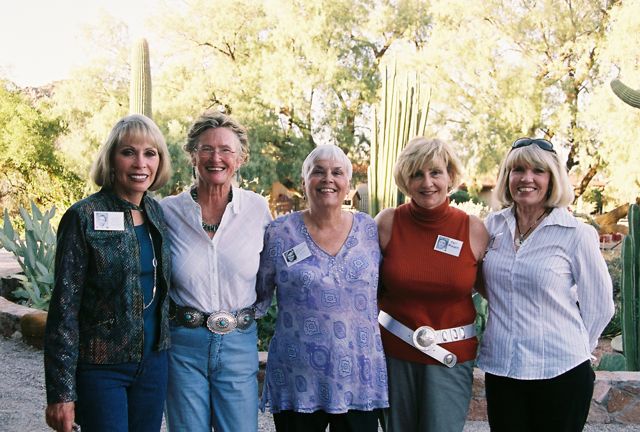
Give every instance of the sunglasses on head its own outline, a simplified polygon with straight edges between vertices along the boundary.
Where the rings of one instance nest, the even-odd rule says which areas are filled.
[[[551,142],[544,139],[521,138],[514,141],[511,147],[512,151],[514,149],[525,147],[534,144],[543,150],[551,152],[556,153]]]

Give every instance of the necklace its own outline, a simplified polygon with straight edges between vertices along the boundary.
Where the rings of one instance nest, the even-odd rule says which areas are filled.
[[[518,233],[518,237],[514,240],[516,247],[520,247],[533,229],[534,229],[542,218],[547,215],[549,209],[545,209],[544,211],[524,233],[521,232],[518,219],[517,210],[514,209],[514,213],[516,221],[516,226]]]
[[[143,310],[146,310],[153,302],[155,298],[156,292],[157,282],[157,261],[156,256],[153,239],[150,231],[150,229],[148,233],[151,242],[153,257],[152,263],[153,267],[153,280],[152,299],[148,304],[144,305],[144,300],[143,303]]]
[[[216,233],[219,228],[221,222],[214,224],[209,224],[202,221],[202,228],[207,232]],[[196,203],[198,202],[198,198],[197,187],[193,187],[190,191],[191,196]],[[231,187],[228,196],[228,202],[231,202],[233,197],[233,190]]]

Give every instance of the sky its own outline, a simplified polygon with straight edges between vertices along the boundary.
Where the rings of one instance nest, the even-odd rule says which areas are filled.
[[[128,24],[133,38],[142,35],[145,18],[155,2],[151,0],[0,0],[0,77],[7,78],[20,86],[40,86],[56,80],[67,78],[72,69],[82,64],[85,57],[81,42],[84,27],[97,23],[101,14],[106,13],[124,20]]]

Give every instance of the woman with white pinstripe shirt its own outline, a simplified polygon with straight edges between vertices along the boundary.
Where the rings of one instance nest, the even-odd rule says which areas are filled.
[[[566,170],[549,140],[522,138],[515,141],[500,168],[495,192],[498,199],[506,208],[490,215],[485,222],[490,235],[490,241],[483,265],[485,290],[489,303],[489,318],[479,352],[478,366],[485,371],[486,391],[489,421],[492,431],[582,431],[588,415],[595,376],[590,363],[591,353],[595,348],[600,335],[614,313],[611,278],[599,249],[598,236],[594,228],[577,220],[567,209],[574,197]]]

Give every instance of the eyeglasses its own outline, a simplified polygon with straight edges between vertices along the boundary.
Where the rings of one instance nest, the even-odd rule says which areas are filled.
[[[236,152],[227,147],[216,148],[209,146],[202,146],[197,149],[198,153],[204,156],[210,157],[216,153],[222,157],[228,157],[236,153]]]
[[[543,150],[551,152],[556,153],[551,142],[544,139],[520,138],[513,142],[511,149],[515,149],[525,147],[534,144]]]

